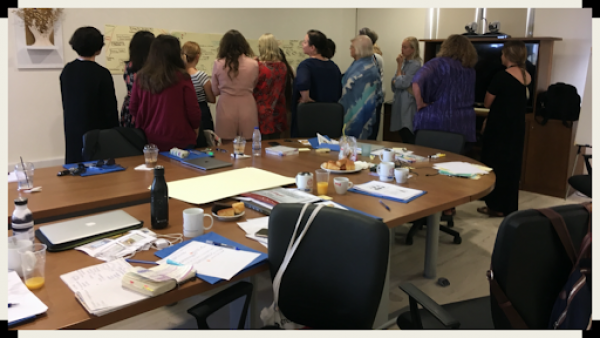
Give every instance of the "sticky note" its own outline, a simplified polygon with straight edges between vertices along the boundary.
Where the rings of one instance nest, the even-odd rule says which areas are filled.
[[[321,149],[317,149],[316,152],[319,153],[329,153],[330,151],[330,149],[328,148],[319,148]]]
[[[298,148],[298,151],[301,152],[308,152],[311,150],[308,148]]]
[[[321,195],[317,197],[320,198],[324,200],[332,200],[332,197],[330,197],[325,195]]]

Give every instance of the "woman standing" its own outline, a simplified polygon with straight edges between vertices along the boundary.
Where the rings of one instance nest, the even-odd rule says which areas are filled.
[[[129,61],[126,61],[123,77],[127,88],[127,94],[122,105],[120,123],[122,127],[129,127],[131,128],[135,126],[129,111],[129,105],[131,93],[131,90],[135,81],[135,75],[143,66],[148,56],[151,44],[155,38],[154,34],[148,31],[139,31],[134,34],[129,45]]]
[[[341,84],[342,76],[339,68],[334,62],[323,56],[329,53],[327,38],[322,32],[315,30],[309,30],[306,35],[302,43],[304,53],[310,56],[300,63],[297,70],[292,99],[292,126],[291,133],[292,137],[297,137],[298,133],[297,119],[296,112],[298,103],[317,102],[338,102],[341,96],[342,89]]]
[[[81,27],[75,31],[69,42],[78,55],[77,59],[65,65],[60,76],[60,82],[63,112],[63,117],[66,148],[65,157],[65,164],[82,162],[83,135],[90,130],[118,127],[119,121],[113,78],[108,70],[95,62],[95,57],[100,54],[104,41],[102,34],[95,27]]]
[[[255,55],[244,37],[238,30],[229,30],[222,38],[219,45],[217,60],[215,60],[212,72],[212,91],[217,96],[221,96],[217,104],[216,121],[216,134],[224,140],[233,140],[237,135],[251,140],[254,129],[258,124],[257,104],[252,94],[258,80],[258,63],[251,58]]]
[[[368,36],[371,40],[373,44],[374,58],[376,62],[380,72],[382,84],[383,82],[383,76],[384,62],[381,49],[377,45],[378,35],[372,30],[366,27],[360,30],[358,34]],[[368,139],[372,140],[376,140],[378,135],[380,123],[381,123],[381,116],[383,104],[383,99],[376,109],[376,119],[374,127],[372,128],[372,132]],[[382,94],[385,98],[385,90],[382,85]]]
[[[358,139],[368,139],[376,123],[376,109],[379,103],[383,100],[381,76],[379,70],[373,57],[373,45],[368,36],[360,35],[353,39],[350,48],[350,54],[354,61],[345,73],[342,80],[343,88],[342,95],[340,102],[344,108],[344,120],[343,135],[356,137]]]
[[[475,48],[467,38],[461,35],[451,35],[442,43],[440,51],[436,58],[430,60],[423,65],[414,76],[412,86],[417,106],[417,111],[414,118],[414,132],[423,129],[447,131],[464,135],[466,142],[475,142],[475,124],[476,118],[474,108],[475,82],[475,72],[474,67],[478,58]]]
[[[215,103],[216,99],[212,91],[210,78],[204,71],[200,71],[196,69],[198,63],[201,55],[201,51],[200,47],[196,42],[188,41],[182,47],[182,56],[187,72],[190,76],[195,89],[197,100],[202,113],[201,130],[209,129],[214,131],[214,125],[211,113],[207,103]]]
[[[508,41],[504,44],[501,57],[502,63],[506,70],[498,72],[494,77],[487,91],[484,102],[484,106],[491,109],[483,129],[483,145],[481,158],[482,162],[493,169],[496,175],[496,182],[494,190],[484,198],[486,206],[476,209],[481,213],[494,217],[503,217],[518,210],[518,198],[524,145],[525,127],[525,118],[528,95],[527,87],[531,81],[531,75],[525,70],[527,53],[525,45],[522,41]]]
[[[397,63],[397,70],[391,82],[391,87],[394,94],[394,101],[392,105],[392,109],[390,131],[394,132],[398,130],[403,143],[414,144],[413,124],[415,114],[417,110],[416,102],[414,97],[411,84],[414,76],[421,67],[421,60],[418,41],[415,37],[407,37],[402,43],[402,51],[396,59]]]
[[[168,151],[174,147],[185,149],[194,148],[201,119],[201,112],[196,97],[195,89],[185,68],[181,55],[181,49],[179,40],[173,36],[160,34],[152,44],[147,61],[137,75],[132,90],[129,110],[135,121],[136,128],[140,128],[145,132],[148,142],[156,145],[160,151]]]
[[[277,41],[272,34],[263,34],[258,41],[259,55],[258,59],[259,65],[259,71],[258,82],[253,93],[257,105],[259,125],[260,132],[263,139],[278,139],[287,128],[286,111],[286,100],[285,93],[287,70],[286,64],[282,62]]]

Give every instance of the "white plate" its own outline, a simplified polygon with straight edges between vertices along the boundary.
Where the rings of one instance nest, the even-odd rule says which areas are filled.
[[[321,168],[322,169],[326,170],[330,173],[342,174],[346,174],[359,172],[363,169],[347,170],[338,170],[328,169],[324,168],[324,166],[322,163]]]
[[[212,214],[213,217],[220,221],[234,221],[240,219],[245,213],[245,211],[241,213],[241,214],[233,216],[218,216],[217,214],[213,213]]]

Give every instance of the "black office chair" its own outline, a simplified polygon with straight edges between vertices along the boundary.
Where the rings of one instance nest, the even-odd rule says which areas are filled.
[[[116,127],[111,129],[98,129],[87,132],[83,137],[83,145],[82,154],[85,161],[101,160],[111,158],[115,158],[132,156],[143,155],[143,149],[147,142],[145,134],[141,129],[120,127]]]
[[[372,329],[384,286],[389,254],[389,231],[386,225],[380,220],[353,212],[325,207],[318,214],[297,249],[282,277],[279,296],[279,306],[285,317],[295,323],[315,329]],[[279,204],[273,208],[269,221],[269,260],[271,277],[274,278],[282,262],[303,204]],[[226,302],[210,300],[223,298],[236,299],[246,295],[246,302],[249,297],[241,288],[234,296],[230,288],[191,308],[187,312],[195,317],[199,325],[204,325],[208,316],[220,308],[212,305],[224,306]],[[310,215],[316,206],[308,206],[298,231],[299,235]]]
[[[338,103],[311,102],[307,103],[299,104],[297,108],[297,113],[298,137],[308,138],[309,137],[315,137],[317,133],[328,136],[331,138],[338,138],[342,136],[344,109],[342,105]]]
[[[592,168],[589,160],[591,159],[592,155],[584,154],[583,157],[584,158],[588,174],[586,175],[577,175],[573,176],[568,179],[568,183],[576,190],[589,197],[592,198]]]
[[[437,149],[458,154],[463,152],[465,143],[464,136],[459,134],[435,130],[418,130],[415,136],[415,145],[423,146]],[[454,238],[453,243],[458,244],[462,243],[461,235],[457,231],[450,229],[454,224],[453,216],[442,214],[441,221],[445,221],[447,225],[440,225],[440,231],[444,232],[453,236]],[[413,238],[416,232],[426,224],[426,218],[422,218],[414,222],[413,223],[409,231],[405,237],[405,242],[408,246],[413,244]]]
[[[538,211],[532,209],[514,212],[505,218],[499,227],[491,260],[493,268],[493,277],[529,329],[547,329],[554,304],[559,294],[567,281],[573,266],[551,222]],[[408,282],[399,288],[409,295],[410,310],[403,313],[396,319],[400,329],[509,329],[513,327],[494,297],[487,296],[443,305],[438,304],[413,285]],[[563,217],[576,252],[578,251],[583,238],[586,234],[591,215],[582,204],[574,204],[550,208]],[[424,308],[418,310],[418,303]]]

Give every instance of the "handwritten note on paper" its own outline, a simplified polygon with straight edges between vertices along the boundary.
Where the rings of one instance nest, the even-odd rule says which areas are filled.
[[[165,260],[171,260],[177,263],[182,264],[193,265],[198,274],[229,280],[260,255],[258,253],[240,250],[236,250],[194,241],[192,241],[165,258]]]
[[[167,30],[148,27],[132,26],[125,26],[106,24],[104,32],[105,48],[104,52],[106,57],[106,68],[113,74],[124,74],[125,62],[129,60],[129,44],[135,33],[142,30],[146,30],[152,32],[156,37],[160,34],[169,34]]]
[[[109,262],[91,266],[86,268],[68,273],[60,276],[61,278],[74,293],[93,287],[101,285],[111,281],[118,281],[119,286],[122,277],[133,267],[123,259],[118,259]]]
[[[299,64],[299,63],[306,59],[308,56],[302,52],[302,40],[280,40],[280,48],[285,52],[286,59],[295,72]]]
[[[212,75],[212,69],[217,56],[219,44],[223,34],[207,34],[176,31],[171,32],[171,34],[179,39],[182,45],[189,40],[198,43],[201,49],[201,56],[197,66],[196,67],[198,70],[203,71],[208,75]]]

